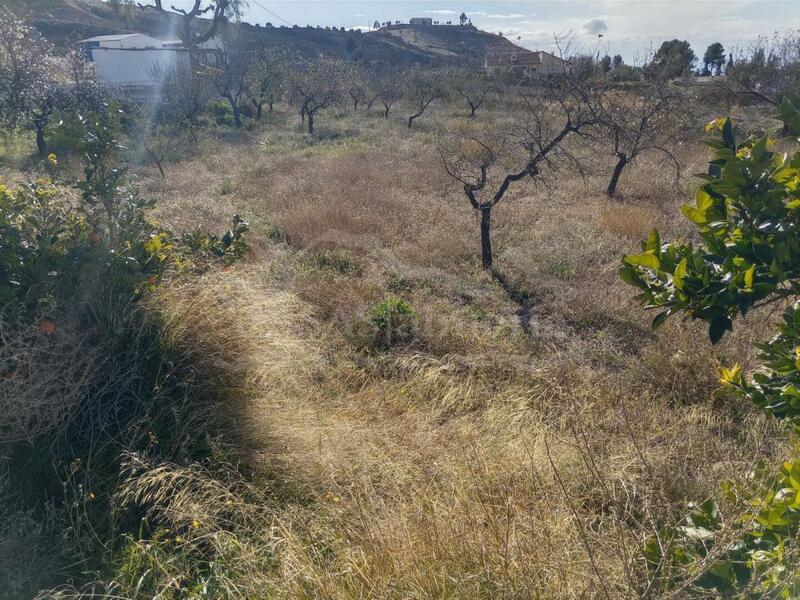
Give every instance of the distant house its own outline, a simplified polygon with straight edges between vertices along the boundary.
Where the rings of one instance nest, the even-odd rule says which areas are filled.
[[[156,86],[153,78],[154,72],[164,72],[180,64],[189,64],[189,52],[180,41],[163,41],[141,33],[98,36],[80,41],[78,45],[86,58],[94,67],[95,78],[99,82],[115,88],[150,88]],[[213,38],[194,49],[196,63],[217,65],[221,59],[223,47],[219,40]]]
[[[431,18],[411,18],[409,22],[412,25],[433,25],[433,19]]]
[[[494,53],[488,53],[485,58],[485,69],[491,76],[503,73],[513,73],[521,76],[530,77],[563,75],[571,73],[571,63],[545,51],[538,51],[534,52],[522,49],[517,51]]]

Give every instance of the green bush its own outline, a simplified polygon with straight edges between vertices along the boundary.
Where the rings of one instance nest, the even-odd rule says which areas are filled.
[[[378,348],[388,349],[396,345],[409,343],[415,338],[419,317],[417,313],[407,301],[396,298],[389,298],[371,306],[368,312],[368,320],[373,329],[373,345]]]
[[[234,117],[233,112],[228,102],[220,100],[210,102],[209,106],[215,119],[215,121],[218,126],[234,126]]]
[[[361,272],[361,267],[357,264],[349,253],[337,250],[324,250],[322,251],[312,251],[305,254],[303,261],[309,267],[320,270],[326,270],[333,271],[342,275],[359,275]]]
[[[638,298],[647,308],[661,310],[653,321],[655,327],[677,313],[708,322],[711,342],[716,344],[733,326],[734,320],[761,306],[777,304],[786,306],[778,335],[758,347],[763,366],[748,379],[738,365],[721,370],[721,383],[800,433],[800,152],[780,155],[772,150],[773,142],[766,138],[738,141],[731,119],[717,119],[705,129],[719,135],[708,143],[716,151],[693,206],[685,205],[682,212],[697,227],[701,243],[662,244],[658,231],[652,231],[640,254],[626,256],[620,274],[624,280],[642,290]],[[745,598],[800,598],[800,460],[787,461],[776,475],[763,466],[755,470],[748,484],[723,483],[723,504],[710,500],[694,507],[678,526],[667,525],[648,541],[645,555],[655,573],[667,587],[677,586]],[[800,131],[800,101],[785,99],[779,114],[791,131]]]

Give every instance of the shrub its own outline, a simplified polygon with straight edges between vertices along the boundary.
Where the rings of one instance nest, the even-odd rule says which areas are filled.
[[[734,320],[758,307],[778,303],[786,306],[780,332],[767,343],[759,346],[763,367],[749,379],[738,365],[721,370],[721,383],[800,432],[800,151],[788,156],[774,153],[769,138],[751,139],[739,143],[731,119],[718,119],[705,128],[720,135],[708,142],[717,152],[698,191],[695,206],[684,205],[683,214],[698,227],[701,244],[679,242],[663,245],[655,229],[643,245],[643,253],[625,257],[621,278],[642,290],[638,298],[649,308],[662,310],[654,319],[655,327],[677,312],[708,323],[711,342],[716,344],[733,326]],[[763,466],[754,472],[751,484],[724,483],[725,499],[734,506],[744,504],[744,510],[723,516],[724,506],[710,500],[692,509],[679,527],[666,526],[647,543],[646,556],[651,566],[664,576],[667,586],[679,584],[713,590],[724,596],[794,598],[800,594],[800,461],[787,461],[776,475]],[[786,100],[779,114],[790,130],[800,131],[800,105]]]
[[[56,182],[43,180],[13,189],[0,185],[0,410],[8,416],[0,425],[0,496],[14,498],[15,508],[8,516],[0,509],[0,564],[9,564],[5,553],[22,534],[35,538],[20,563],[52,564],[23,582],[16,582],[0,567],[0,587],[14,586],[15,597],[30,597],[60,569],[66,576],[76,576],[105,552],[108,540],[143,527],[139,508],[115,508],[114,499],[122,478],[121,468],[125,453],[140,453],[152,460],[190,461],[206,458],[216,450],[210,432],[225,422],[226,412],[210,410],[214,401],[233,383],[223,368],[193,356],[163,333],[169,330],[148,305],[164,279],[205,270],[214,264],[226,264],[245,254],[247,224],[237,215],[230,230],[219,237],[197,230],[178,237],[152,224],[146,216],[154,201],[143,198],[126,180],[112,124],[97,115],[87,118],[86,175],[78,197]],[[15,532],[24,514],[32,521],[22,533]]]
[[[322,251],[313,251],[306,254],[304,260],[305,264],[315,269],[333,271],[342,275],[359,275],[361,272],[361,268],[353,259],[351,255],[345,252],[337,250],[324,250]]]
[[[230,106],[226,101],[217,100],[210,102],[209,106],[215,118],[216,125],[221,126],[233,126],[234,122],[234,117],[233,112]]]
[[[419,319],[418,314],[407,301],[396,298],[389,298],[371,306],[368,313],[368,319],[373,329],[373,344],[375,348],[388,349],[396,345],[412,342],[416,335],[416,329]]]

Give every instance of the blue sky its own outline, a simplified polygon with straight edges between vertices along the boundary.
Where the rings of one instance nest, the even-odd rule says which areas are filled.
[[[572,30],[577,45],[587,52],[620,53],[629,63],[643,59],[649,48],[658,46],[664,39],[688,39],[699,57],[710,43],[720,41],[726,48],[745,47],[760,35],[771,35],[778,29],[800,29],[800,0],[559,0],[537,1],[480,0],[454,1],[405,0],[401,1],[327,0],[250,0],[245,20],[252,22],[282,24],[276,14],[292,24],[367,28],[375,21],[400,20],[405,21],[414,16],[429,16],[441,21],[456,20],[463,10],[478,28],[493,32],[502,32],[510,39],[528,48],[550,50],[553,45],[553,33]],[[177,5],[186,4],[188,0],[172,0]]]

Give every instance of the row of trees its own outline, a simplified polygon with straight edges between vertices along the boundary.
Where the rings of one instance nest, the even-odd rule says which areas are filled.
[[[379,106],[386,119],[401,100],[409,109],[406,121],[409,128],[437,101],[454,99],[464,104],[472,118],[488,102],[502,93],[502,86],[487,74],[462,69],[428,69],[417,66],[404,71],[373,71],[359,64],[324,56],[308,59],[286,51],[258,47],[253,39],[229,40],[225,59],[220,66],[205,67],[203,72],[213,92],[229,103],[235,126],[241,126],[244,107],[251,104],[256,119],[261,118],[265,106],[270,112],[277,100],[284,100],[296,108],[309,133],[313,134],[318,112],[330,107],[349,105],[355,111]]]
[[[614,92],[573,79],[560,79],[536,89],[520,91],[521,107],[511,120],[490,129],[468,128],[444,134],[438,147],[446,173],[462,188],[470,205],[480,216],[482,266],[489,271],[493,266],[491,227],[493,209],[510,194],[513,188],[526,181],[535,185],[565,169],[583,173],[584,160],[571,140],[578,138],[609,149],[617,159],[605,193],[614,197],[622,171],[644,153],[659,153],[672,163],[678,176],[681,167],[672,153],[673,146],[685,133],[686,125],[680,110],[680,97],[673,91],[653,85],[638,94]]]

